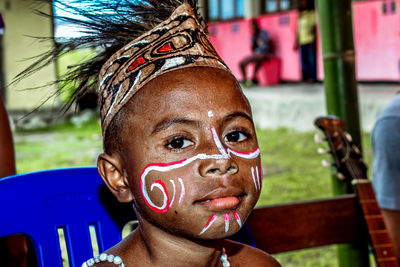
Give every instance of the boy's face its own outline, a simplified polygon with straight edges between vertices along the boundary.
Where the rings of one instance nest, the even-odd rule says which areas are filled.
[[[262,174],[258,145],[250,108],[236,81],[226,72],[216,69],[204,67],[196,67],[183,69],[167,73],[151,81],[135,95],[124,112],[130,112],[122,133],[123,149],[120,153],[122,164],[130,190],[130,196],[133,200],[143,219],[158,227],[180,235],[189,237],[209,239],[223,238],[237,232],[253,208],[260,194]]]

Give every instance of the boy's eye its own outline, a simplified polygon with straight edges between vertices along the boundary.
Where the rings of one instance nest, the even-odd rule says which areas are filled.
[[[243,132],[238,131],[234,131],[234,132],[229,133],[224,137],[224,141],[227,142],[239,142],[243,141],[248,138],[247,137]]]
[[[194,143],[185,138],[174,138],[172,141],[167,144],[167,147],[173,149],[182,149],[187,147],[193,144]]]

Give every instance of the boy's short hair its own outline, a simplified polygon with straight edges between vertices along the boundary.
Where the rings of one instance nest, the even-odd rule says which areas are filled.
[[[114,117],[105,133],[103,135],[103,148],[106,154],[111,154],[114,152],[120,152],[123,144],[122,143],[123,141],[121,137],[121,132],[123,129],[123,122],[126,121],[127,114],[126,111],[126,107],[123,107]]]

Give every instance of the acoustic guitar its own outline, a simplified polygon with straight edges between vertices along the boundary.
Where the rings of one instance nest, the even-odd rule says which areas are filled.
[[[324,164],[336,167],[338,179],[351,181],[359,201],[368,230],[371,245],[376,261],[378,267],[399,267],[391,241],[386,228],[370,181],[367,177],[367,167],[363,160],[359,149],[352,141],[351,135],[344,130],[345,122],[339,118],[334,116],[327,116],[325,117],[320,117],[315,120],[315,125],[323,131],[330,148],[329,152],[332,156],[333,160],[333,164]]]

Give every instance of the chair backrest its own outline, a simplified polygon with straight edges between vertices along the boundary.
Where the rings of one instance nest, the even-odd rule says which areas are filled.
[[[247,220],[249,228],[254,237],[256,246],[261,249],[269,253],[276,253],[334,244],[350,243],[355,244],[366,243],[368,237],[362,215],[359,211],[358,200],[354,194],[340,196],[324,199],[287,203],[256,208],[251,214]]]
[[[70,267],[80,266],[86,260],[93,257],[93,251],[89,228],[95,229],[99,252],[114,245],[121,240],[121,229],[126,222],[135,219],[134,211],[130,204],[125,205],[118,203],[105,186],[95,167],[81,167],[41,171],[7,177],[0,180],[0,205],[1,209],[0,230],[0,236],[21,233],[30,237],[34,244],[38,261],[38,266],[62,266],[61,250],[58,231],[63,230],[67,247]],[[125,215],[124,219],[119,215]]]

